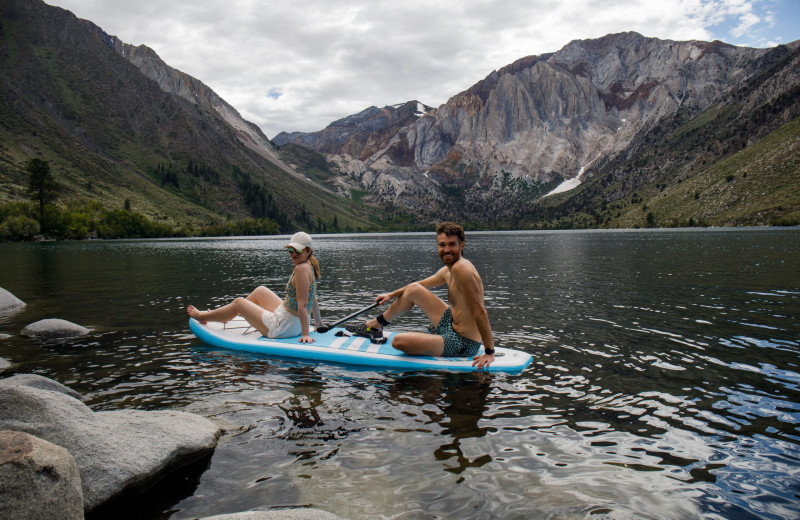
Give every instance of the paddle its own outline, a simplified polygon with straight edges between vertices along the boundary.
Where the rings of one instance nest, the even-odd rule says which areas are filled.
[[[341,319],[333,324],[329,326],[324,325],[316,329],[317,332],[324,333],[337,326],[363,313],[380,305],[377,301],[369,306],[355,312]]]

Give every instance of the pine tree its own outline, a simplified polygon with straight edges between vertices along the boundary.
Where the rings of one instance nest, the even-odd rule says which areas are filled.
[[[55,200],[58,196],[59,185],[52,176],[49,163],[41,159],[33,158],[29,160],[26,168],[29,174],[28,194],[34,202],[38,203],[39,209],[39,220],[41,232],[44,232],[46,228],[44,214],[46,204]]]

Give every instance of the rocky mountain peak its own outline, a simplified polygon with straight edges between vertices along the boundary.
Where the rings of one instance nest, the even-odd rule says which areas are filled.
[[[278,146],[291,142],[312,148],[322,153],[337,154],[343,153],[357,159],[365,159],[377,153],[386,147],[389,141],[400,129],[413,123],[432,109],[415,100],[381,108],[373,106],[358,113],[333,122],[322,131],[313,133],[291,133],[281,132],[272,140]]]
[[[574,40],[555,53],[525,57],[494,72],[421,118],[390,117],[373,108],[330,125],[320,132],[282,135],[280,141],[305,145],[335,158],[361,189],[374,190],[378,183],[406,186],[380,178],[418,179],[416,196],[419,188],[431,182],[485,195],[509,176],[542,186],[578,177],[592,167],[598,167],[631,144],[634,138],[683,106],[704,109],[753,76],[767,50],[736,47],[719,42],[675,41],[648,38],[632,31],[590,40]],[[403,195],[395,190],[386,200],[402,204]]]

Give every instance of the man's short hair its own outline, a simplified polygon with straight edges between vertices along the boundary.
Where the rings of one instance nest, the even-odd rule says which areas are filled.
[[[443,233],[447,236],[454,236],[458,237],[460,242],[465,242],[465,234],[463,228],[459,225],[455,223],[451,222],[443,222],[437,226],[436,231],[437,236]]]

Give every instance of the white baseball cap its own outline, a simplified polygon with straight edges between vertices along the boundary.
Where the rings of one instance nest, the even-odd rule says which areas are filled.
[[[308,247],[309,249],[312,244],[312,239],[310,235],[304,232],[296,232],[291,238],[289,242],[286,247],[291,247],[299,251],[301,251]]]

